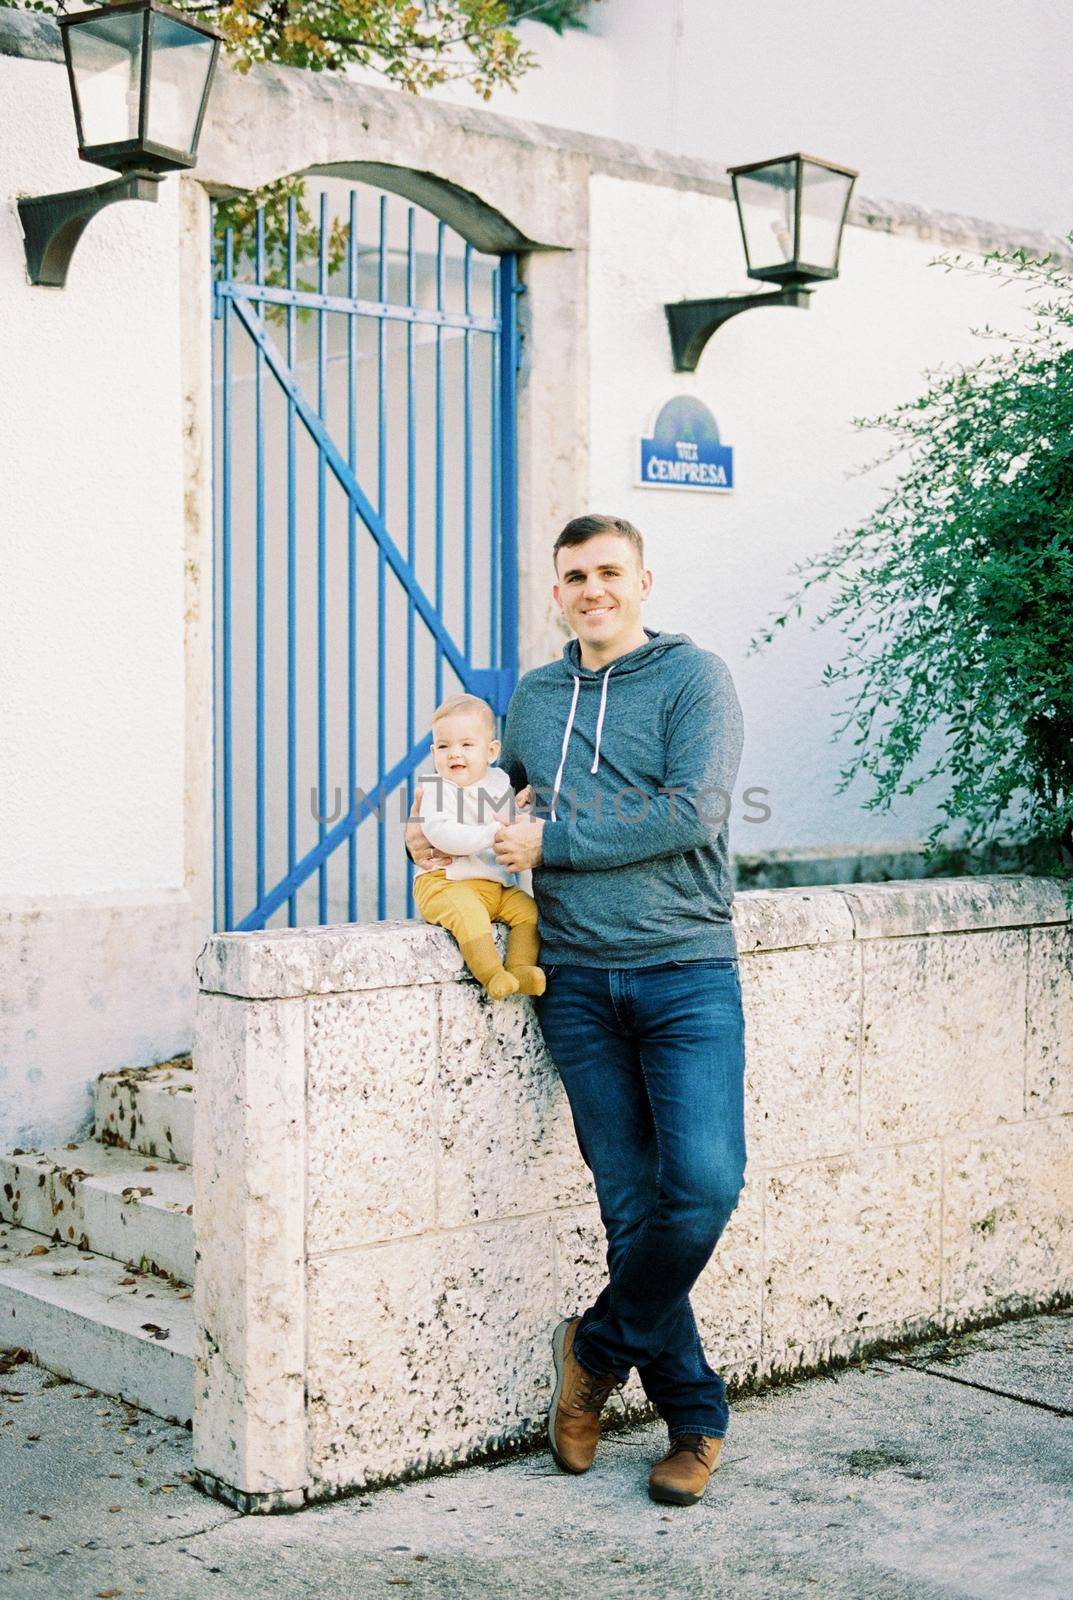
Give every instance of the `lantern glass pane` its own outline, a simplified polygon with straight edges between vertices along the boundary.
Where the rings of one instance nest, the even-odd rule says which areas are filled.
[[[88,147],[138,139],[142,65],[143,13],[135,12],[110,17],[104,16],[68,28],[68,40],[82,124],[83,146]]]
[[[154,12],[151,17],[151,68],[147,140],[192,155],[199,113],[213,59],[214,40],[169,17]]]
[[[788,265],[795,257],[794,239],[796,162],[776,162],[752,172],[736,174],[737,193],[750,270],[754,270]]]
[[[834,270],[838,264],[839,245],[844,210],[853,178],[815,165],[806,160],[803,164],[803,176],[800,261],[809,266]]]

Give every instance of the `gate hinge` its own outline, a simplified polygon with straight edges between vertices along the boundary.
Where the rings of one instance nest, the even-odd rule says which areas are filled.
[[[472,669],[468,675],[467,687],[470,692],[486,700],[497,715],[505,715],[507,710],[510,698],[517,681],[517,673],[510,669]]]

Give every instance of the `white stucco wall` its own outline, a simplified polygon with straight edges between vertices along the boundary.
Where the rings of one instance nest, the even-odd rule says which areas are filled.
[[[15,197],[89,186],[110,175],[78,161],[66,74],[59,64],[0,57],[0,336],[4,373],[0,391],[0,599],[3,639],[0,709],[0,893],[39,896],[178,887],[183,879],[183,495],[178,303],[178,183],[167,181],[156,205],[127,203],[106,209],[85,231],[63,290],[28,285]]]
[[[116,204],[93,220],[76,250],[65,289],[34,287],[27,282],[16,197],[92,186],[110,175],[78,161],[66,73],[58,63],[0,55],[0,644],[0,1135],[2,1148],[67,1141],[85,1130],[91,1117],[90,1086],[102,1070],[165,1058],[189,1042],[192,996],[190,909],[184,885],[184,487],[179,315],[178,182],[165,182],[157,204]]]
[[[588,32],[568,31],[560,38],[541,24],[523,23],[518,32],[538,62],[514,90],[499,90],[490,103],[498,112],[727,163],[760,160],[797,148],[859,168],[866,193],[1066,235],[1073,222],[1067,155],[1073,144],[1073,112],[1069,68],[1073,32],[1067,0],[1034,0],[1022,7],[1004,7],[995,0],[915,0],[864,7],[856,0],[767,0],[763,7],[719,0],[600,0],[587,11]],[[462,103],[473,94],[467,85],[455,85],[437,92]]]
[[[853,427],[853,418],[882,412],[922,391],[925,368],[977,359],[989,347],[970,330],[986,323],[1011,331],[1028,324],[1023,292],[968,274],[927,266],[941,250],[934,242],[852,227],[845,231],[840,279],[817,289],[809,309],[752,310],[729,321],[710,341],[694,374],[674,374],[663,306],[668,301],[749,290],[734,206],[719,197],[597,174],[591,180],[590,291],[590,508],[627,515],[643,532],[655,583],[646,618],[650,626],[681,630],[728,660],[742,699],[747,733],[738,793],[753,784],[769,789],[770,820],[749,823],[740,800],[731,816],[735,851],[903,841],[924,835],[937,814],[935,789],[922,789],[887,813],[861,809],[872,787],[862,778],[836,797],[837,772],[851,758],[850,733],[839,745],[830,742],[846,692],[819,685],[823,665],[841,656],[840,637],[831,626],[814,632],[797,618],[762,653],[746,656],[747,646],[797,584],[789,569],[806,556],[831,547],[838,533],[866,516],[896,472],[895,464],[858,478],[847,475],[888,448],[890,435]],[[636,488],[638,444],[662,403],[675,394],[694,394],[709,406],[734,457],[735,488],[728,495]]]

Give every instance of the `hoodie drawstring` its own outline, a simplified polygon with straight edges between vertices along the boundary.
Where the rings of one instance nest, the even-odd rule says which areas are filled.
[[[581,682],[580,677],[575,675],[571,705],[563,737],[559,767],[555,779],[549,821],[557,821],[556,806],[566,761],[569,742],[574,724]],[[608,682],[614,663],[604,673],[595,734],[595,747],[594,760],[590,770],[590,774],[596,774],[599,768],[601,740],[606,710]]]
[[[607,668],[604,675],[595,736],[595,752],[594,761],[590,769],[590,774],[596,774],[599,767],[600,747],[606,707],[608,683],[613,664]]]
[[[557,772],[553,789],[552,802],[549,820],[553,822],[557,820],[556,811],[556,805],[566,760],[568,745],[575,717],[580,687],[580,680],[579,676],[574,676],[573,696],[562,743],[560,764]]]

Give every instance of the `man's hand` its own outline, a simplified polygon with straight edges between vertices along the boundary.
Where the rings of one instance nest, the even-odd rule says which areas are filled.
[[[417,787],[409,815],[411,819],[407,824],[404,836],[406,850],[416,865],[434,868],[446,868],[454,858],[438,850],[427,839],[418,821],[412,820],[420,816],[423,794],[423,787]]]
[[[544,827],[544,818],[532,819],[525,818],[500,828],[495,837],[494,850],[497,863],[512,871],[523,871],[540,865],[542,861],[542,838]]]

